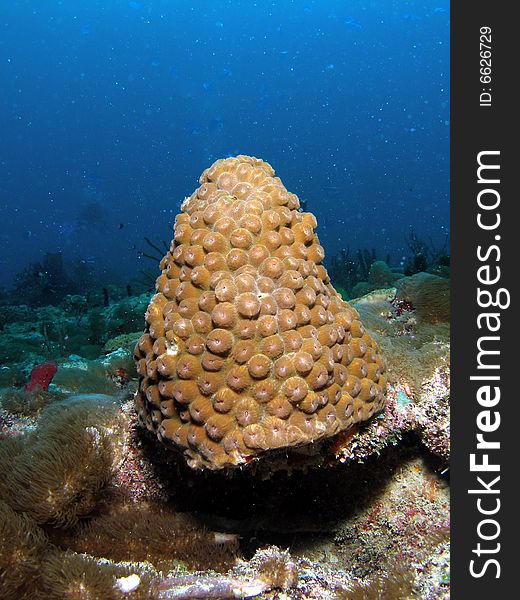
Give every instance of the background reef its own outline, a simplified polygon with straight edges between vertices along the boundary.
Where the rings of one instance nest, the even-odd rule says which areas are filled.
[[[168,598],[225,597],[234,589],[240,598],[257,593],[263,598],[447,598],[449,593],[449,489],[447,480],[449,451],[449,281],[445,276],[424,272],[392,278],[393,286],[380,288],[350,301],[386,357],[389,382],[385,411],[337,437],[327,451],[314,456],[303,465],[272,462],[269,471],[241,471],[232,476],[197,475],[146,437],[138,426],[132,399],[137,383],[132,351],[141,334],[150,293],[129,296],[126,289],[114,290],[108,306],[68,294],[58,306],[0,306],[2,359],[0,403],[0,464],[4,476],[0,485],[0,597],[5,598]],[[44,363],[57,365],[48,389],[26,385],[40,376],[33,366]]]

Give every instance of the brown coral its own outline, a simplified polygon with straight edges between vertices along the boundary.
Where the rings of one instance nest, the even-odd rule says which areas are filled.
[[[93,394],[73,396],[68,399],[49,405],[41,416],[36,430],[19,437],[3,439],[0,445],[0,466],[2,470],[2,480],[0,484],[0,495],[15,511],[25,514],[39,524],[51,524],[59,526],[69,526],[75,524],[79,518],[90,513],[99,500],[101,490],[110,480],[116,459],[119,443],[115,434],[126,423],[118,410],[118,404],[111,397]]]
[[[183,204],[181,214],[177,215],[171,249],[161,262],[162,273],[156,283],[157,292],[146,311],[147,329],[134,350],[141,383],[135,398],[140,421],[161,440],[181,450],[192,468],[220,469],[246,463],[266,451],[281,447],[298,446],[329,438],[380,411],[384,403],[385,380],[383,363],[376,344],[364,330],[357,311],[344,302],[332,286],[323,262],[324,252],[315,233],[316,219],[311,213],[299,212],[299,197],[287,191],[268,163],[245,155],[218,161],[202,174],[199,187]]]
[[[17,513],[0,498],[0,598],[7,600],[12,599],[23,600],[37,597],[36,587],[39,574],[39,566],[46,549],[47,539],[44,533],[26,513]]]
[[[450,322],[450,280],[423,271],[412,276],[401,279],[397,285],[397,297],[411,303],[416,312],[416,317],[420,322],[434,324]]]
[[[71,530],[54,532],[53,541],[60,547],[115,561],[143,562],[148,561],[168,573],[178,562],[195,569],[211,569],[224,572],[232,567],[238,553],[238,536],[209,531],[187,516],[148,506],[141,505],[137,507],[127,506],[115,508],[108,514],[96,515],[89,521],[80,523]]]

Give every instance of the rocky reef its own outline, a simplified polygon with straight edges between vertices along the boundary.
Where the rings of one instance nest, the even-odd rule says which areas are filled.
[[[135,409],[134,396],[140,381],[133,360],[134,345],[141,338],[150,295],[130,296],[123,293],[107,306],[85,306],[82,297],[68,297],[58,306],[0,306],[0,471],[0,598],[115,599],[260,598],[266,600],[413,598],[438,599],[449,598],[449,279],[423,273],[400,277],[345,305],[338,298],[316,260],[316,275],[308,274],[324,284],[314,292],[338,307],[334,318],[348,310],[352,318],[344,346],[350,347],[366,339],[385,358],[386,404],[322,439],[269,450],[270,459],[251,460],[232,470],[192,469],[180,454],[153,439],[138,423],[150,413]],[[173,331],[181,349],[185,343],[181,310],[200,294],[176,301],[180,318],[170,315],[164,331]],[[320,338],[302,336],[302,342],[318,338],[325,356],[335,351]],[[294,414],[313,415],[299,407],[302,400],[289,403]],[[352,335],[352,323],[364,323],[362,336]],[[279,213],[295,211],[304,220],[306,214],[281,203]],[[148,334],[161,326],[157,319],[148,318]],[[177,381],[160,372],[154,360],[163,386]],[[331,323],[315,326],[312,322],[294,327],[315,327],[318,334]],[[172,255],[163,260],[162,268],[172,270]],[[245,364],[253,385],[266,380],[251,376],[247,360]],[[296,303],[289,311],[302,318]],[[200,446],[190,445],[197,461]],[[158,431],[162,420],[156,419],[151,430]],[[223,355],[212,351],[212,360],[221,360]],[[256,321],[242,314],[236,321]],[[236,274],[228,265],[220,271]],[[264,340],[260,336],[239,341]],[[205,342],[214,338],[203,332]]]

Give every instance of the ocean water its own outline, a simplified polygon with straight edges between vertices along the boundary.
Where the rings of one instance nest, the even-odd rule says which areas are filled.
[[[320,239],[328,258],[343,249],[374,248],[381,259],[389,255],[392,266],[399,266],[409,253],[406,240],[411,231],[441,247],[449,231],[449,2],[441,0],[406,1],[390,0],[221,1],[148,0],[130,1],[11,0],[0,3],[0,285],[9,289],[16,274],[49,252],[60,252],[67,261],[78,261],[96,271],[100,283],[125,283],[149,263],[138,252],[148,248],[144,236],[158,243],[171,238],[171,225],[184,197],[192,192],[202,171],[216,159],[241,153],[259,157],[271,163],[287,188],[298,195],[318,218]]]

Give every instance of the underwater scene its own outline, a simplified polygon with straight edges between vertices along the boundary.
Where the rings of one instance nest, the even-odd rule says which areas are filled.
[[[450,489],[449,3],[438,0],[202,0],[194,3],[183,0],[8,0],[0,8],[0,599],[134,600],[256,598],[266,600],[448,599],[450,595]]]

